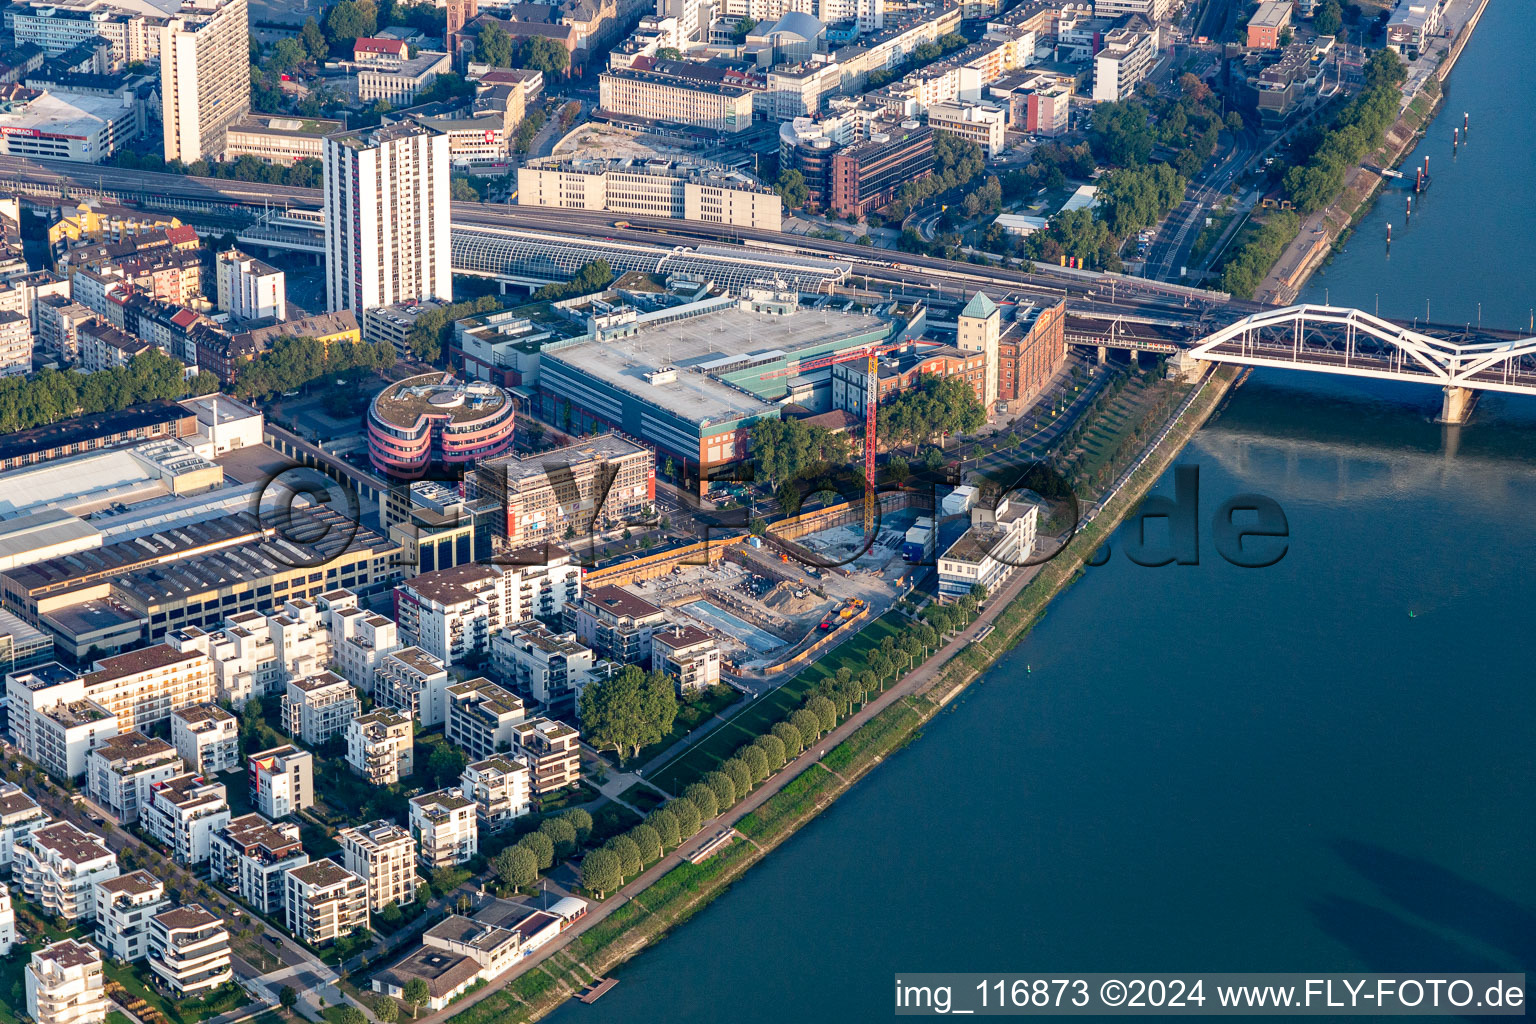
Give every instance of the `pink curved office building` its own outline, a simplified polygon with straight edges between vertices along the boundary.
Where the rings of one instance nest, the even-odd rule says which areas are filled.
[[[367,427],[369,453],[373,466],[384,475],[398,479],[417,479],[427,474],[429,467],[449,469],[504,452],[512,446],[515,416],[514,402],[509,393],[494,384],[478,381],[464,383],[445,373],[433,373],[406,379],[383,389],[370,403]]]

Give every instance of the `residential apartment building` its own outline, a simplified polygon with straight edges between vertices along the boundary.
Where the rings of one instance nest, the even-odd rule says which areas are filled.
[[[15,847],[30,833],[47,825],[51,820],[34,799],[14,783],[0,781],[0,877],[10,877],[14,856]]]
[[[255,320],[269,317],[281,321],[287,318],[285,273],[232,248],[218,254],[215,262],[217,307],[237,320]]]
[[[783,205],[780,196],[756,180],[727,166],[672,159],[643,159],[631,157],[610,160],[547,158],[524,165],[518,170],[517,205],[610,212],[615,214],[682,219],[778,231],[782,225]]]
[[[124,825],[137,822],[143,809],[147,807],[152,786],[183,773],[183,761],[173,746],[161,739],[148,737],[138,732],[128,732],[114,737],[91,751],[87,757],[86,794]]]
[[[593,651],[579,642],[575,632],[556,633],[537,620],[527,620],[508,627],[497,635],[492,646],[492,664],[498,675],[511,687],[545,705],[559,705],[562,709],[573,707],[581,689],[592,675],[596,658]]]
[[[694,626],[673,625],[653,632],[651,639],[651,670],[665,673],[675,680],[680,696],[687,699],[720,683],[721,655],[718,640],[712,632]]]
[[[411,798],[409,813],[410,831],[417,844],[419,861],[428,870],[467,863],[479,851],[475,801],[466,798],[460,790],[446,789]]]
[[[86,772],[86,759],[90,751],[118,734],[118,719],[97,702],[83,696],[84,689],[77,674],[53,661],[24,672],[7,674],[9,728],[21,752],[56,777],[74,779]]]
[[[377,820],[364,825],[342,829],[336,834],[342,848],[344,868],[363,879],[366,885],[370,911],[376,914],[392,903],[401,906],[415,901],[418,881],[415,871],[416,847],[410,831],[391,821]]]
[[[50,4],[44,0],[34,0],[29,3],[15,5],[6,12],[6,26],[11,29],[18,47],[29,43],[40,47],[47,57],[58,57],[99,39],[106,39],[110,45],[110,59],[114,66],[153,59],[158,56],[158,36],[143,13],[100,2]]]
[[[352,720],[360,713],[361,703],[357,690],[347,680],[332,672],[326,671],[313,676],[289,680],[282,702],[282,712],[285,731],[309,746],[318,747],[334,736],[344,733]]]
[[[10,728],[22,754],[72,777],[83,772],[86,749],[74,743],[68,751],[44,748],[51,742],[43,734],[46,729],[58,740],[58,731],[43,724],[49,710],[91,702],[114,720],[110,735],[135,730],[146,731],[167,720],[174,709],[213,700],[214,694],[213,666],[208,656],[196,648],[183,649],[167,642],[95,661],[92,671],[77,675],[52,662],[25,674],[7,676],[7,698]],[[103,733],[91,747],[110,737]]]
[[[239,749],[239,730],[237,716],[216,704],[208,703],[189,706],[174,711],[171,716],[171,734],[174,747],[189,769],[205,776],[231,771],[238,767]]]
[[[506,455],[486,460],[476,466],[471,485],[473,495],[493,498],[504,515],[498,529],[514,548],[570,537],[584,538],[592,533],[640,516],[655,500],[655,454],[650,450],[610,432],[568,446],[530,456]]]
[[[513,825],[516,819],[532,810],[531,771],[527,765],[510,756],[495,756],[469,763],[461,776],[462,795],[473,802],[479,830],[489,833],[503,831]]]
[[[95,312],[66,297],[51,295],[40,298],[36,305],[37,331],[34,343],[36,349],[65,363],[75,363],[80,357],[79,327],[97,318]]]
[[[303,849],[298,825],[291,822],[272,822],[256,812],[233,819],[213,836],[210,846],[210,879],[237,892],[240,899],[264,914],[271,915],[282,913],[285,905],[286,877],[288,870],[309,864],[309,856]]]
[[[452,299],[449,178],[449,141],[446,135],[414,122],[403,122],[327,136],[324,143],[327,292],[328,309],[349,310],[360,317],[365,309],[406,300]]]
[[[285,903],[287,928],[299,939],[313,946],[327,945],[342,937],[368,928],[370,919],[368,889],[364,880],[331,860],[326,859],[288,870],[285,875]]]
[[[16,941],[15,913],[9,886],[0,883],[0,957],[9,957]]]
[[[208,781],[198,774],[189,772],[155,784],[152,788],[144,816],[145,830],[172,850],[173,855],[181,864],[198,865],[209,859],[211,837],[231,821],[226,789],[222,784]]]
[[[247,0],[184,0],[177,12],[158,30],[161,77],[161,113],[164,130],[164,155],[167,160],[179,159],[189,163],[203,157],[216,157],[224,151],[228,127],[250,111],[250,60]]]
[[[580,737],[577,730],[561,722],[543,718],[534,718],[519,724],[514,730],[513,754],[527,763],[531,773],[530,784],[536,800],[577,783],[580,776]]]
[[[416,575],[395,589],[396,616],[403,640],[425,651],[448,667],[467,658],[489,653],[490,638],[505,624],[509,605],[516,605],[516,600],[508,591],[518,577],[497,564],[471,562]]]
[[[107,1017],[108,1005],[104,985],[105,976],[101,952],[91,945],[71,939],[64,939],[33,952],[24,972],[26,1013],[38,1024],[103,1024]]]
[[[1134,17],[1129,20],[1131,24],[1114,28],[1103,34],[1103,45],[1094,56],[1092,99],[1096,102],[1116,101],[1129,98],[1137,85],[1148,75],[1157,64],[1159,52],[1159,35],[1157,27],[1146,24],[1143,19]]]
[[[932,130],[945,132],[978,144],[988,158],[994,158],[1006,148],[1007,109],[996,104],[958,100],[934,105],[928,108],[928,124]]]
[[[653,632],[665,624],[665,616],[661,608],[620,587],[608,585],[589,591],[575,604],[567,608],[565,621],[580,641],[601,656],[626,664],[648,664],[651,656],[650,639]]]
[[[24,376],[31,373],[34,338],[30,320],[27,315],[10,310],[0,310],[0,377],[11,376]]]
[[[150,920],[149,967],[178,999],[195,998],[232,981],[233,977],[229,931],[223,919],[199,905],[187,905],[163,911]]]
[[[505,688],[481,677],[448,686],[445,717],[445,739],[466,751],[472,761],[511,750],[514,726],[525,718],[523,701]],[[493,659],[500,640],[500,636],[493,645]]]
[[[272,819],[288,816],[312,805],[314,800],[313,775],[313,754],[289,744],[249,755],[248,771],[251,802],[258,812]]]
[[[380,706],[395,709],[428,728],[444,721],[449,675],[443,662],[418,647],[413,646],[389,653],[380,661],[375,676],[374,701]]]
[[[15,845],[12,864],[13,882],[20,893],[47,912],[71,922],[90,922],[94,920],[96,909],[94,888],[97,882],[116,877],[119,873],[116,855],[100,840],[68,822],[59,822],[32,831]]]
[[[320,603],[331,642],[331,658],[339,674],[354,684],[363,693],[371,695],[375,692],[375,671],[380,660],[388,654],[401,648],[396,621],[385,616],[365,611],[357,606],[357,597],[346,590],[322,596]]]
[[[649,71],[615,68],[599,75],[599,108],[610,117],[646,122],[676,124],[728,133],[742,132],[752,125],[754,89],[722,82],[710,83]]]
[[[153,916],[169,906],[163,881],[141,869],[96,883],[94,892],[96,923],[92,938],[96,945],[113,959],[130,963],[145,958],[149,953],[149,923]]]
[[[346,730],[347,762],[352,771],[377,786],[393,785],[414,773],[414,728],[412,720],[395,709],[385,707],[355,718],[349,722]]]
[[[223,628],[208,635],[208,650],[213,662],[219,697],[240,708],[249,698],[285,694],[288,680],[316,675],[326,670],[332,654],[331,638],[316,602],[302,597],[285,601],[281,609],[271,614],[248,610],[229,616]]]

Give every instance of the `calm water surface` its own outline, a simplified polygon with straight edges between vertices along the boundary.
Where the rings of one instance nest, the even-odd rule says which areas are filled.
[[[1064,593],[1032,636],[901,752],[676,933],[617,972],[622,983],[593,1007],[570,1004],[551,1018],[565,1024],[885,1020],[894,971],[1385,970],[1529,969],[1536,964],[1536,781],[1529,730],[1536,713],[1530,651],[1536,536],[1536,400],[1488,398],[1462,430],[1433,425],[1440,394],[1432,389],[1274,372],[1254,375],[1183,455],[1201,469],[1202,565],[1152,570],[1127,562],[1116,537],[1110,562]],[[1535,86],[1516,74],[1536,24],[1531,6],[1494,0],[1427,138],[1436,183],[1406,232],[1396,196],[1383,202],[1307,295],[1409,317],[1429,299],[1434,319],[1494,324],[1525,325],[1536,281],[1536,192],[1528,184],[1536,126],[1527,115]],[[1289,555],[1270,570],[1241,570],[1222,563],[1209,542],[1209,513],[1230,494],[1265,492],[1283,505],[1293,533]],[[1471,113],[1472,141],[1452,162],[1449,131]],[[1391,258],[1379,242],[1388,219],[1397,222]]]

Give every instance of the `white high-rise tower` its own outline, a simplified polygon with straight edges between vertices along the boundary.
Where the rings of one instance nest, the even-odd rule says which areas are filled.
[[[365,309],[407,301],[451,300],[450,177],[449,141],[447,135],[411,119],[395,123],[327,136],[324,142],[327,300],[330,310],[352,309],[360,319]]]
[[[158,29],[159,37],[164,157],[190,163],[204,156],[218,158],[222,153],[229,125],[250,110],[249,26],[247,0],[184,0],[179,11]]]

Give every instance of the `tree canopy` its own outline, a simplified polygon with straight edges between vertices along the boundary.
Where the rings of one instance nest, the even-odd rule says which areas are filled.
[[[427,362],[435,362],[440,358],[443,350],[452,335],[454,322],[463,318],[499,309],[502,303],[496,295],[484,295],[473,300],[458,302],[420,314],[414,322],[411,332],[407,336],[407,345],[416,357]]]
[[[582,861],[582,883],[588,891],[599,898],[620,888],[623,882],[622,865],[619,855],[609,848],[599,848],[588,853]]]
[[[901,392],[877,409],[877,435],[883,443],[893,447],[900,444],[916,445],[946,434],[974,432],[986,423],[986,413],[972,386],[963,378],[921,374],[915,387]]]
[[[1159,163],[1143,167],[1130,167],[1111,170],[1101,177],[1097,196],[1100,203],[1099,212],[1113,233],[1123,238],[1140,229],[1156,224],[1182,201],[1188,183],[1186,178],[1168,164]]]
[[[644,746],[657,742],[671,731],[677,712],[675,688],[672,678],[661,672],[649,672],[634,665],[629,665],[613,676],[590,683],[583,691],[579,703],[579,715],[585,737],[598,749],[616,749],[622,757],[626,752],[633,757]]]
[[[610,266],[606,260],[599,258],[582,265],[570,281],[564,283],[545,286],[536,291],[532,297],[536,301],[557,301],[561,299],[589,294],[600,291],[615,279]]]
[[[852,453],[852,441],[847,435],[799,420],[765,419],[754,422],[751,432],[751,451],[761,478],[775,484],[796,478],[806,472],[825,466],[840,466],[848,462]]]
[[[30,378],[11,376],[0,378],[0,431],[5,433],[53,423],[74,416],[121,410],[130,405],[160,399],[174,399],[217,392],[220,384],[212,374],[201,372],[190,381],[184,378],[185,365],[158,349],[148,349],[132,358],[128,366],[87,373],[46,369]]]
[[[340,374],[350,370],[372,371],[393,366],[396,357],[393,345],[386,341],[377,343],[333,341],[328,344],[311,337],[285,335],[278,338],[270,350],[241,365],[236,373],[233,393],[240,398],[263,397],[300,387],[319,378]]]
[[[1389,49],[1374,53],[1365,68],[1366,88],[1344,107],[1328,130],[1322,134],[1309,159],[1287,170],[1283,186],[1296,208],[1304,214],[1326,207],[1342,192],[1347,175],[1369,151],[1379,144],[1398,113],[1401,85],[1407,75],[1400,58]]]

